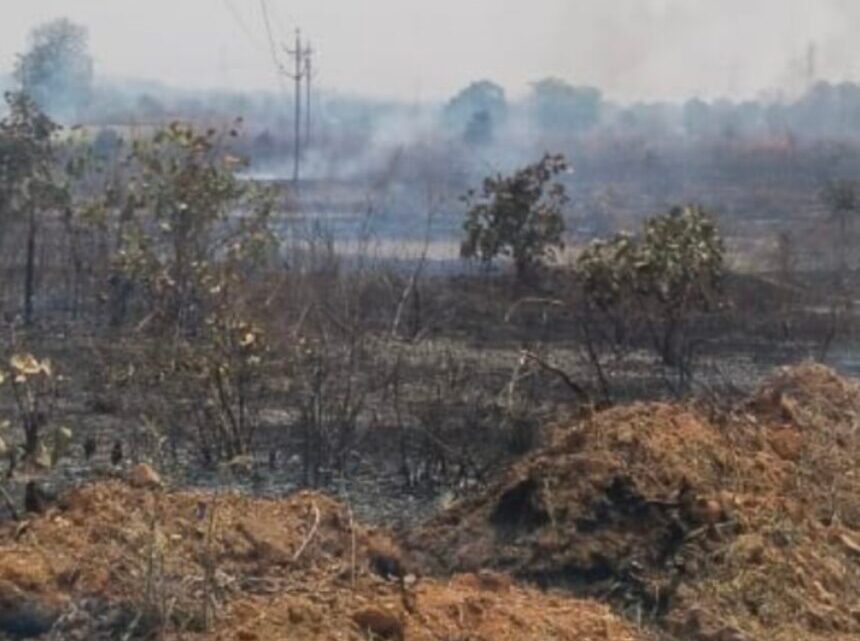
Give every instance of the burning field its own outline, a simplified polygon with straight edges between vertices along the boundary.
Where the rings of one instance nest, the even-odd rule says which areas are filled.
[[[282,499],[256,499],[228,492],[208,493],[137,488],[117,479],[70,490],[38,517],[5,524],[0,532],[0,638],[89,639],[259,639],[594,640],[694,639],[708,641],[827,639],[860,639],[860,478],[858,474],[860,385],[818,365],[779,370],[744,403],[725,413],[693,405],[639,404],[614,408],[554,429],[547,445],[512,466],[488,488],[398,535],[357,523],[349,507],[318,493],[301,493]]]

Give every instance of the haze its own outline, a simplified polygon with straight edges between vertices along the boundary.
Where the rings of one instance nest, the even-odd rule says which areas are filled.
[[[611,98],[623,100],[683,99],[690,96],[739,98],[791,87],[803,73],[808,46],[816,44],[816,76],[834,81],[856,79],[860,45],[850,30],[860,20],[860,6],[850,0],[533,0],[359,0],[267,0],[275,39],[285,43],[298,25],[311,37],[318,51],[319,81],[325,88],[367,95],[412,100],[443,99],[474,79],[488,77],[504,85],[515,96],[537,78],[554,75],[573,83],[597,85]],[[32,26],[61,15],[88,26],[98,75],[156,79],[183,88],[270,89],[276,82],[259,0],[36,0],[6,8],[0,27],[0,70],[9,71]]]

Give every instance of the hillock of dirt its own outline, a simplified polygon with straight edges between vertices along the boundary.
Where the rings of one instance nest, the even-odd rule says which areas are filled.
[[[441,574],[491,567],[545,587],[560,587],[578,595],[605,600],[635,620],[648,621],[676,639],[735,640],[860,639],[860,433],[858,429],[860,386],[821,366],[807,364],[778,371],[746,404],[715,422],[693,407],[654,403],[609,409],[575,425],[559,427],[549,445],[510,468],[488,492],[452,507],[409,536],[409,547],[423,565]]]
[[[282,500],[254,499],[230,493],[168,492],[135,488],[115,480],[68,492],[47,514],[19,524],[7,524],[0,531],[0,637],[63,640],[169,639],[271,641],[391,639],[396,640],[584,640],[641,641],[649,638],[601,604],[517,586],[506,576],[484,571],[442,580],[425,579],[412,571],[389,536],[356,523],[347,507],[319,493],[301,493]]]

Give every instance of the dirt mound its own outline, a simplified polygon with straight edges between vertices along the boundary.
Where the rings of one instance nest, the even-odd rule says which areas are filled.
[[[407,545],[440,574],[490,566],[545,586],[555,586],[607,600],[629,616],[650,620],[678,639],[798,639],[831,638],[860,639],[860,554],[858,445],[860,440],[855,417],[860,408],[859,386],[820,366],[806,365],[780,371],[743,408],[713,423],[692,408],[661,404],[640,404],[605,411],[582,423],[558,430],[550,445],[510,469],[486,494],[453,507],[414,534]]]
[[[780,368],[774,375],[764,382],[750,400],[749,406],[757,415],[777,421],[788,421],[804,429],[832,428],[841,424],[855,423],[860,413],[860,384],[855,380],[841,376],[833,370],[819,364],[808,362],[797,366]]]
[[[504,575],[480,573],[439,581],[417,577],[387,534],[355,523],[348,508],[323,495],[304,492],[282,500],[254,499],[230,493],[216,495],[193,492],[165,493],[132,488],[120,482],[108,482],[73,490],[46,514],[23,524],[5,524],[0,531],[0,638],[41,638],[62,641],[157,637],[205,640],[398,639],[577,639],[642,640],[646,638],[603,605],[517,587]]]
[[[607,606],[560,596],[548,596],[540,592],[511,585],[510,580],[483,573],[460,575],[447,582],[420,581],[405,603],[401,591],[390,584],[360,582],[355,590],[340,587],[284,593],[271,599],[249,598],[236,601],[231,607],[230,618],[235,622],[232,630],[211,635],[211,639],[234,639],[235,629],[241,630],[239,638],[266,641],[294,639],[388,639],[424,641],[462,639],[481,641],[508,641],[557,639],[561,641],[595,641],[599,640],[632,641],[650,638],[620,620]]]
[[[853,530],[860,530],[860,401],[860,383],[820,365],[809,363],[795,367],[783,368],[763,384],[747,405],[752,415],[746,415],[747,431],[766,443],[769,449],[782,459],[792,463],[783,472],[781,493],[784,498],[800,503],[824,525],[843,525]]]

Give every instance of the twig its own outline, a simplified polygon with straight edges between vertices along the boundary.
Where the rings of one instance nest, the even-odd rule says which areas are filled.
[[[0,496],[3,500],[6,507],[10,513],[12,519],[16,522],[20,522],[20,516],[15,507],[14,502],[8,493],[3,486],[0,486]]]
[[[354,519],[352,508],[348,505],[347,507],[348,511],[351,536],[351,584],[354,588],[356,580],[356,535]]]
[[[504,320],[507,323],[511,322],[514,315],[518,310],[522,306],[530,304],[537,304],[558,307],[564,307],[564,302],[557,299],[534,297],[526,297],[515,302],[508,310],[505,315]]]
[[[314,536],[319,526],[321,518],[321,513],[315,502],[311,504],[314,511],[314,522],[308,534],[294,555],[292,560],[296,563]]]
[[[590,403],[590,396],[584,388],[570,378],[568,374],[558,367],[544,360],[536,354],[526,350],[522,350],[521,355],[522,359],[531,361],[535,363],[545,370],[556,375],[578,396],[586,403]]]
[[[204,629],[208,631],[211,627],[212,621],[212,615],[215,610],[215,592],[217,589],[216,572],[215,568],[214,555],[212,551],[215,516],[216,510],[218,506],[218,494],[217,490],[213,495],[209,508],[209,519],[203,553],[204,567],[203,608]]]
[[[142,332],[153,320],[156,314],[154,311],[142,319],[135,327],[134,332],[138,333]]]
[[[130,641],[134,635],[142,618],[143,614],[143,610],[138,610],[135,615],[134,619],[130,623],[128,627],[122,637],[122,641]]]

